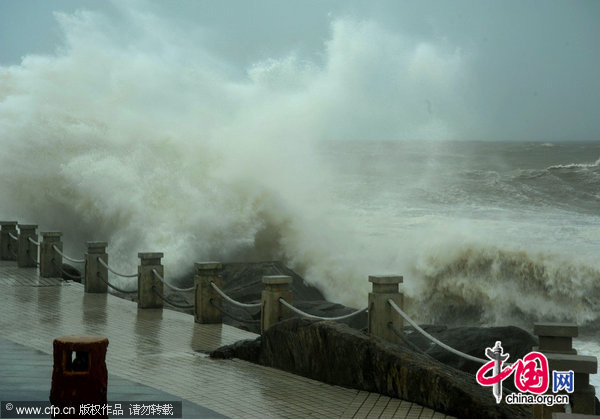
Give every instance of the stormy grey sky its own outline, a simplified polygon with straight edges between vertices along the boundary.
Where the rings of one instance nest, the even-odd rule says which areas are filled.
[[[521,140],[529,141],[600,140],[600,1],[582,1],[350,1],[304,0],[299,2],[270,0],[246,1],[150,1],[104,2],[89,0],[62,0],[46,1],[0,0],[0,64],[4,67],[20,64],[23,56],[60,54],[65,45],[65,24],[59,25],[53,11],[72,14],[79,9],[96,10],[105,16],[105,22],[91,25],[100,32],[110,32],[124,44],[134,46],[140,20],[147,22],[144,31],[152,31],[152,25],[159,25],[169,37],[174,33],[202,51],[207,66],[229,80],[262,83],[266,76],[272,89],[295,84],[297,79],[319,79],[320,83],[302,82],[307,89],[322,90],[334,98],[311,98],[329,111],[328,119],[334,122],[320,131],[324,138],[422,139]],[[424,122],[410,129],[402,128],[416,119]],[[346,103],[358,103],[362,106],[349,108]],[[343,130],[344,121],[353,121]]]

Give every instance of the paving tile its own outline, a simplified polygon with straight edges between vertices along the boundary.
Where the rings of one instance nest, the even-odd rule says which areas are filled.
[[[394,417],[399,406],[400,406],[401,400],[396,398],[391,398],[381,415],[381,418],[390,418]]]
[[[423,409],[423,407],[417,404],[413,403],[412,404],[410,410],[406,416],[407,419],[419,419]]]
[[[380,417],[387,406],[391,399],[389,397],[381,396],[379,398],[373,407],[370,411],[367,416],[367,418],[371,419],[372,418],[378,418]]]
[[[357,411],[355,417],[366,418],[369,413],[375,405],[380,396],[379,394],[375,393],[370,393]]]
[[[434,415],[436,412],[433,410],[429,408],[423,407],[423,409],[421,413],[419,418],[422,419],[432,419]]]

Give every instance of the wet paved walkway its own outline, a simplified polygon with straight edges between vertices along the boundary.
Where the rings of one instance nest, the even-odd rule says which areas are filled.
[[[52,355],[26,346],[20,345],[0,337],[0,401],[48,401],[49,395],[49,389],[52,373]],[[156,402],[180,401],[178,397],[147,386],[142,385],[109,373],[108,379],[107,400],[112,401],[127,401],[140,403],[149,401]],[[182,411],[190,418],[224,418],[227,417],[204,407],[182,399]]]
[[[11,397],[20,392],[29,400],[47,400],[50,385],[52,342],[58,336],[74,334],[98,334],[108,337],[107,365],[109,373],[109,400],[134,400],[147,401],[184,400],[183,416],[187,418],[228,416],[249,418],[278,417],[434,418],[439,419],[448,417],[427,408],[378,394],[330,385],[289,373],[239,360],[216,360],[208,357],[205,352],[242,339],[254,339],[257,335],[226,325],[204,325],[195,323],[192,316],[171,310],[152,309],[138,310],[136,303],[106,294],[85,294],[81,284],[54,279],[39,278],[37,268],[17,268],[15,262],[0,261],[0,398]],[[40,367],[31,369],[31,363]]]

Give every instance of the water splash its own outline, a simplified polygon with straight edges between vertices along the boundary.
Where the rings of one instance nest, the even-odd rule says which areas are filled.
[[[377,132],[400,138],[454,136],[452,120],[460,113],[469,114],[454,100],[455,90],[465,73],[461,51],[444,45],[411,40],[385,30],[376,23],[344,19],[332,20],[330,38],[324,46],[323,64],[302,62],[294,53],[253,63],[243,78],[233,76],[226,63],[208,52],[200,33],[192,37],[134,3],[119,5],[119,20],[88,11],[56,15],[65,39],[53,55],[27,55],[18,66],[0,67],[0,171],[1,217],[39,224],[41,230],[62,230],[68,254],[82,254],[85,240],[108,240],[111,263],[119,270],[130,271],[138,251],[164,251],[167,276],[186,274],[197,260],[284,259],[297,268],[303,268],[309,280],[318,283],[330,295],[344,294],[336,300],[348,301],[354,290],[343,285],[364,280],[364,267],[356,268],[365,246],[351,243],[352,236],[331,211],[332,199],[321,186],[329,182],[329,172],[315,156],[313,145],[323,139],[364,138]],[[428,108],[423,107],[422,94],[429,96]],[[342,252],[345,268],[336,266]]]
[[[574,322],[582,326],[590,326],[597,322],[600,311],[600,269],[594,262],[569,258],[550,252],[542,253],[503,250],[494,246],[480,246],[472,245],[446,249],[442,252],[424,255],[415,267],[415,272],[425,280],[418,299],[419,306],[429,321],[458,324],[519,325],[529,330],[534,322],[543,321]]]

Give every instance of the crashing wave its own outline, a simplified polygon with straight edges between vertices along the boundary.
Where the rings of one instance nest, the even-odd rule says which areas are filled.
[[[547,170],[567,169],[571,169],[584,168],[582,169],[598,168],[600,165],[600,158],[593,163],[577,163],[553,165],[548,167]]]
[[[507,251],[494,246],[486,247],[471,245],[437,254],[431,254],[423,258],[416,268],[417,273],[423,280],[423,288],[412,304],[418,304],[420,314],[428,321],[446,323],[502,325],[515,324],[530,328],[533,323],[539,321],[569,321],[584,325],[596,322],[600,316],[600,267],[566,258],[552,253],[531,253],[524,251]]]

